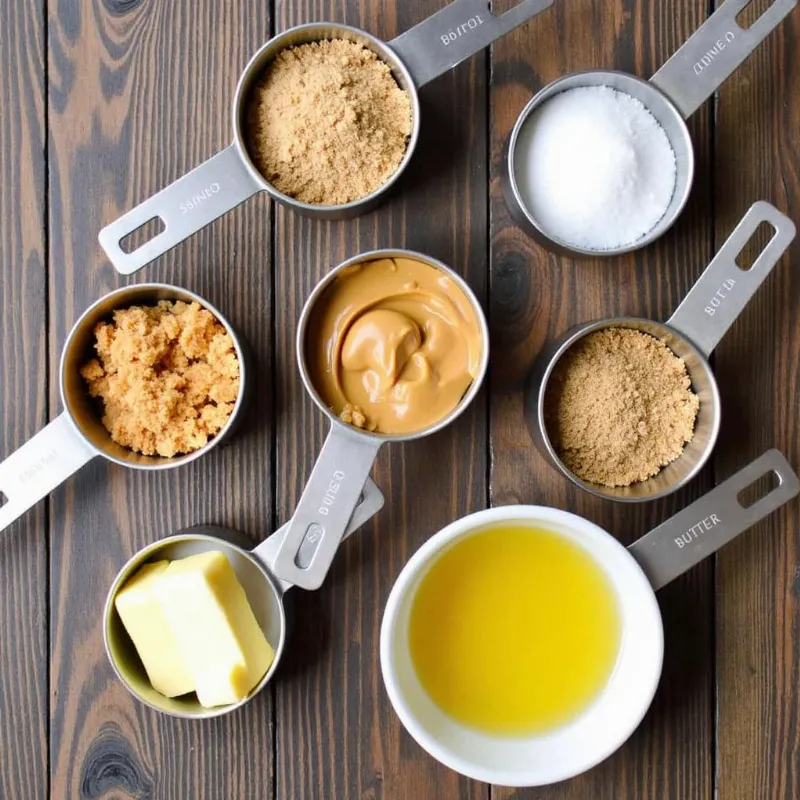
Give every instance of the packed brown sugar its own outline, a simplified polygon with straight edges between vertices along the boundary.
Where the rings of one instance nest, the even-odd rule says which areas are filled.
[[[456,408],[480,371],[484,345],[481,326],[471,300],[450,277],[435,267],[411,258],[383,258],[354,265],[339,273],[314,307],[306,335],[305,348],[312,382],[325,403],[347,424],[384,434],[406,434],[423,430],[440,421]]]
[[[591,333],[580,340],[561,358],[551,377],[546,399],[546,422],[549,436],[561,460],[575,475],[586,481],[610,487],[624,487],[650,478],[681,455],[687,442],[692,440],[700,400],[693,391],[685,363],[661,341],[641,331],[623,328],[610,328]]]
[[[114,312],[112,322],[101,322],[94,329],[96,358],[91,359],[80,369],[91,396],[103,402],[102,422],[116,443],[139,453],[169,457],[194,451],[202,447],[225,426],[232,412],[239,392],[240,368],[232,340],[224,326],[207,310],[194,303],[161,301],[156,306],[136,306]]]
[[[367,196],[384,184],[396,171],[403,159],[412,129],[411,104],[408,92],[400,88],[387,65],[372,51],[357,42],[335,39],[304,44],[281,51],[267,67],[251,93],[246,114],[246,147],[255,166],[276,189],[302,202],[325,205],[340,205]]]

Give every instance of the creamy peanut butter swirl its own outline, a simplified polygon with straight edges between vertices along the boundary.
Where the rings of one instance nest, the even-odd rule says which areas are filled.
[[[323,401],[346,422],[382,434],[405,434],[423,430],[447,416],[457,405],[478,374],[484,345],[479,321],[470,299],[448,275],[424,262],[404,257],[363,262],[343,270],[320,298],[311,314],[305,344],[310,376]]]

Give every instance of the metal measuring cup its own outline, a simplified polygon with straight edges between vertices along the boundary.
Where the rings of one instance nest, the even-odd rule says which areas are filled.
[[[59,383],[64,412],[0,464],[0,532],[93,458],[99,456],[120,465],[143,470],[164,470],[190,463],[213,449],[232,431],[238,421],[247,393],[245,347],[231,325],[215,307],[199,296],[185,289],[167,284],[151,283],[120,288],[102,297],[86,310],[70,331],[62,352],[59,374]],[[239,392],[232,412],[224,428],[203,447],[190,453],[173,457],[149,456],[137,453],[114,442],[101,422],[94,399],[90,397],[79,371],[83,363],[93,354],[94,328],[97,323],[110,319],[113,311],[136,305],[153,305],[161,300],[195,302],[213,314],[231,337],[240,368]]]
[[[694,175],[694,153],[690,135],[685,122],[744,61],[797,4],[798,0],[775,0],[751,27],[745,30],[737,24],[736,17],[752,0],[726,0],[665,64],[647,81],[621,71],[590,71],[573,73],[547,84],[528,103],[520,114],[509,137],[503,162],[503,193],[511,215],[521,228],[549,250],[568,256],[612,256],[630,252],[649,245],[669,229],[680,214],[688,199]],[[571,89],[603,85],[636,98],[650,111],[664,131],[675,154],[676,166],[676,182],[671,200],[661,220],[644,236],[630,244],[611,249],[588,249],[572,245],[548,234],[526,206],[519,189],[517,171],[517,146],[522,129],[534,111],[556,95]]]
[[[293,585],[276,577],[273,568],[275,555],[286,534],[289,524],[285,525],[252,550],[248,538],[239,532],[211,525],[205,525],[182,531],[147,546],[136,553],[118,573],[109,591],[104,609],[103,632],[107,656],[118,677],[134,697],[154,709],[175,717],[190,718],[210,718],[228,713],[248,702],[269,683],[278,667],[285,645],[287,622],[284,610],[284,595]],[[115,601],[117,594],[131,575],[147,562],[178,559],[213,550],[221,551],[225,554],[245,592],[257,621],[275,653],[272,664],[260,681],[245,698],[236,703],[210,708],[203,707],[194,694],[171,698],[162,695],[151,686],[143,666],[116,610]],[[344,534],[348,537],[377,513],[384,504],[383,495],[372,481],[368,480]]]
[[[283,579],[306,589],[317,589],[323,582],[359,495],[382,445],[389,442],[412,441],[435,433],[448,425],[461,415],[479,392],[488,365],[489,345],[488,325],[477,298],[464,280],[451,269],[432,257],[407,250],[376,250],[357,255],[345,261],[325,276],[314,288],[301,313],[296,340],[296,356],[302,380],[308,394],[331,422],[331,428],[312,471],[274,562],[274,572]],[[481,330],[483,347],[477,374],[457,406],[438,422],[414,433],[399,435],[371,433],[346,424],[325,404],[315,386],[307,364],[306,336],[314,308],[334,280],[351,266],[383,258],[409,258],[425,263],[439,270],[453,282],[470,302]],[[303,546],[309,537],[321,540],[312,554]]]
[[[133,273],[256,193],[264,190],[275,200],[304,215],[328,220],[349,218],[365,212],[378,204],[404,171],[415,150],[421,122],[418,89],[525,22],[552,4],[553,0],[522,0],[514,8],[499,16],[492,15],[487,0],[455,0],[451,4],[388,43],[360,29],[338,23],[320,22],[293,27],[266,42],[251,59],[239,79],[232,108],[233,144],[104,228],[99,235],[99,241],[115,268],[124,275]],[[248,153],[243,132],[251,90],[266,66],[283,49],[332,37],[354,41],[373,51],[389,66],[400,87],[409,93],[412,110],[412,131],[403,160],[392,176],[371,194],[346,204],[320,205],[301,202],[279,191],[257,170]],[[160,219],[164,229],[130,253],[120,248],[120,241],[153,219]]]
[[[767,202],[759,201],[750,208],[673,314],[665,323],[640,318],[618,317],[578,325],[544,348],[534,365],[525,399],[525,416],[532,437],[539,450],[552,465],[576,485],[597,496],[624,502],[638,502],[656,499],[672,493],[690,481],[705,465],[717,440],[721,414],[719,389],[707,358],[786,251],[795,236],[796,229],[792,221]],[[549,381],[560,359],[578,341],[592,332],[607,328],[631,328],[645,332],[664,342],[676,355],[684,360],[693,388],[700,402],[694,435],[678,458],[649,479],[626,487],[606,487],[584,481],[574,474],[559,457],[548,433],[546,407]],[[775,231],[748,271],[740,269],[735,260],[761,223],[768,223]]]

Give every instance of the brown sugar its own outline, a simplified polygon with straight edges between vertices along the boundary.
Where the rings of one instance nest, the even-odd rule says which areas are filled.
[[[567,468],[583,480],[610,487],[623,487],[649,478],[680,456],[686,443],[692,440],[700,400],[693,391],[684,361],[673,353],[663,342],[641,331],[623,328],[610,328],[594,332],[581,339],[561,358],[551,377],[546,398],[546,421],[548,433],[557,453]]]
[[[342,411],[339,416],[342,421],[360,429],[364,429],[371,432],[375,430],[375,423],[368,421],[366,416],[360,406],[347,403],[345,403]]]
[[[194,303],[161,301],[155,306],[136,306],[114,312],[112,323],[99,323],[94,329],[96,358],[90,360],[80,369],[91,396],[101,399],[104,407],[102,422],[116,443],[140,453],[168,457],[200,449],[223,428],[231,414],[239,392],[240,367],[231,338],[224,326],[207,310]]]
[[[306,203],[328,205],[344,204],[372,193],[390,178],[402,161],[412,129],[411,104],[408,92],[399,87],[388,66],[372,51],[357,42],[335,39],[304,44],[281,51],[267,67],[252,91],[246,113],[245,134],[247,150],[256,167],[271,184],[280,191]]]

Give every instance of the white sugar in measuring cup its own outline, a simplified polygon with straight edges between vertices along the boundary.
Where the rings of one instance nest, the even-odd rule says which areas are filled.
[[[588,71],[569,74],[546,85],[529,102],[521,112],[510,135],[503,163],[503,192],[510,214],[520,226],[545,248],[564,255],[598,257],[619,255],[647,246],[667,231],[677,219],[688,200],[694,176],[694,154],[691,138],[685,122],[747,58],[797,4],[799,0],[775,0],[749,29],[742,29],[736,22],[737,16],[751,0],[726,0],[665,64],[647,81],[621,71]],[[587,249],[570,244],[548,233],[526,205],[520,191],[517,173],[524,168],[518,153],[518,144],[523,128],[533,112],[556,95],[572,89],[593,86],[605,86],[636,98],[650,111],[666,134],[676,158],[676,182],[671,200],[662,218],[649,232],[631,244],[610,249]]]
[[[288,523],[252,550],[251,543],[242,533],[210,525],[200,526],[183,531],[149,545],[135,554],[118,573],[109,591],[104,610],[103,632],[106,651],[110,662],[118,677],[135,698],[157,711],[176,717],[196,719],[222,716],[246,704],[269,683],[277,670],[285,646],[287,622],[284,612],[284,595],[293,585],[279,578],[274,571],[275,556],[288,531]],[[202,707],[194,693],[180,697],[168,698],[156,691],[150,684],[143,666],[117,612],[114,604],[117,594],[125,583],[143,564],[164,559],[176,560],[207,551],[220,551],[225,554],[243,588],[258,623],[275,652],[274,660],[260,681],[245,698],[236,703],[210,708]],[[381,510],[384,502],[381,492],[372,481],[368,479],[344,534],[349,537]],[[309,538],[303,545],[313,551],[316,543]]]
[[[233,143],[213,157],[104,228],[99,235],[100,243],[115,268],[123,274],[133,273],[256,193],[265,191],[275,200],[303,215],[328,220],[349,218],[368,211],[379,203],[405,170],[417,146],[421,121],[418,89],[548,8],[554,0],[523,0],[501,15],[493,15],[488,0],[456,0],[388,43],[360,29],[332,22],[316,22],[290,28],[265,43],[247,64],[238,82],[232,109]],[[282,50],[310,42],[334,38],[354,41],[375,52],[390,68],[400,87],[409,93],[412,110],[412,130],[403,160],[388,180],[369,195],[346,204],[320,205],[302,202],[278,190],[257,170],[248,153],[243,132],[250,91],[267,65]],[[120,241],[154,219],[160,219],[163,230],[130,252],[122,249]]]
[[[380,643],[381,672],[391,703],[408,732],[434,759],[472,779],[507,786],[541,786],[568,779],[593,767],[616,750],[632,735],[649,708],[661,675],[664,643],[662,622],[655,592],[793,498],[800,492],[799,480],[781,453],[771,450],[627,548],[594,523],[568,512],[540,506],[504,506],[483,511],[457,520],[432,537],[415,553],[402,570],[390,594],[382,623]],[[540,527],[570,539],[583,548],[600,564],[615,590],[621,624],[621,639],[616,665],[604,689],[589,708],[572,721],[552,731],[535,735],[493,736],[461,724],[440,710],[422,687],[411,660],[408,631],[411,608],[419,583],[441,553],[458,540],[499,524],[519,524]],[[777,485],[747,507],[740,500],[742,493],[760,479],[771,474]],[[476,644],[480,645],[480,632],[476,630]]]

